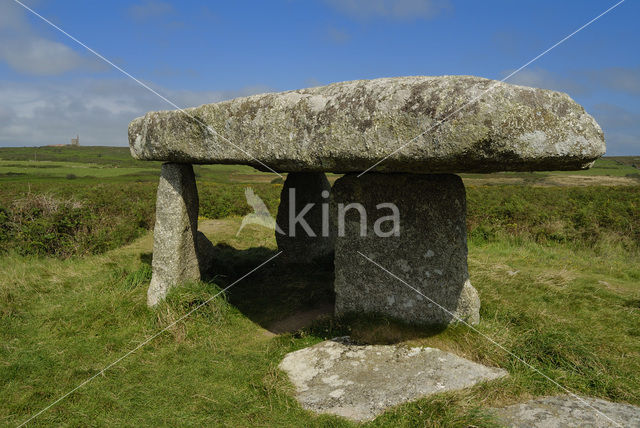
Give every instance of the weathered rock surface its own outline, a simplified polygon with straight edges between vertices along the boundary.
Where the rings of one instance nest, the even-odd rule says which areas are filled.
[[[324,342],[286,355],[279,367],[287,373],[297,392],[296,397],[303,407],[316,412],[333,414],[360,421],[373,419],[390,407],[435,393],[466,388],[480,382],[496,379],[508,375],[503,369],[487,367],[434,348],[372,345],[365,346],[352,344],[347,336]]]
[[[185,164],[166,163],[162,165],[161,174],[157,194],[152,267],[153,273],[147,295],[147,304],[152,307],[165,297],[170,288],[182,282],[200,279],[200,264],[197,247],[198,243],[205,250],[207,238],[203,235],[198,239],[197,228],[199,201],[193,169],[191,165]]]
[[[187,109],[188,115],[179,111],[150,112],[129,125],[129,139],[132,155],[137,159],[192,163],[246,164],[265,169],[252,156],[275,170],[291,172],[333,171],[342,173],[364,171],[382,158],[393,154],[375,169],[386,172],[443,173],[530,170],[568,170],[585,168],[605,152],[604,136],[596,121],[566,94],[552,91],[518,86],[472,76],[421,77],[417,76],[345,82],[294,91],[256,95]]]
[[[335,235],[329,227],[328,205],[331,186],[324,173],[289,173],[286,179],[281,194],[276,221],[280,229],[275,235],[279,250],[283,251],[282,260],[291,263],[308,263],[316,261],[331,261],[333,256]],[[296,222],[296,216],[304,214],[301,218],[306,223]],[[310,209],[304,211],[307,204],[314,204]],[[323,215],[323,205],[327,212]]]
[[[519,428],[575,428],[636,427],[640,427],[640,407],[627,404],[615,403],[595,398],[581,397],[582,401],[575,397],[567,395],[563,395],[532,400],[527,402],[510,406],[496,410],[496,414],[510,427]]]
[[[480,302],[476,291],[469,281],[467,262],[466,217],[466,195],[461,178],[452,174],[432,175],[370,173],[358,178],[354,175],[347,175],[337,180],[332,188],[331,203],[332,224],[337,233],[334,258],[336,305],[336,315],[344,315],[350,313],[374,313],[387,315],[410,323],[425,324],[447,324],[458,320],[452,315],[471,323],[478,323]],[[398,209],[400,222],[396,235],[381,237],[375,231],[375,222],[392,213],[391,209],[376,207],[383,203],[393,203]],[[361,203],[368,217],[361,223],[360,213],[354,209],[346,210],[343,234],[339,224],[339,204],[346,205],[353,202]],[[366,259],[363,255],[375,261],[420,291],[423,296]],[[379,224],[380,232],[389,233],[394,225],[391,221]],[[362,236],[362,223],[366,224],[366,236]]]

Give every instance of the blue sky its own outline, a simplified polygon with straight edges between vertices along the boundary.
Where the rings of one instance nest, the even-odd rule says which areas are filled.
[[[346,80],[409,75],[465,74],[501,79],[617,2],[613,1],[330,0],[214,1],[96,1],[20,0],[181,107],[186,107],[260,92],[288,90]],[[167,104],[10,0],[0,0],[0,146],[23,146],[67,143],[71,137],[80,134],[81,144],[125,145],[128,121],[151,110],[172,108]],[[565,91],[595,116],[605,131],[609,155],[640,155],[640,1],[628,0],[508,80],[513,83]]]

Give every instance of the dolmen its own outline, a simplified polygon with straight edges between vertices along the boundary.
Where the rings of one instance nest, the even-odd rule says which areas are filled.
[[[276,237],[283,258],[303,263],[333,257],[335,273],[336,316],[354,313],[380,314],[411,323],[444,325],[455,321],[478,322],[480,301],[467,273],[466,200],[464,184],[457,173],[484,173],[502,171],[577,170],[589,168],[605,151],[604,135],[596,121],[565,93],[513,85],[472,76],[443,76],[439,77],[405,77],[352,81],[305,89],[245,97],[183,110],[151,112],[131,122],[129,129],[130,154],[136,159],[162,162],[154,236],[153,275],[148,293],[148,305],[156,305],[175,284],[200,278],[204,263],[201,249],[207,245],[206,238],[197,232],[198,197],[192,164],[245,164],[264,171],[287,172],[277,219],[279,227]],[[326,172],[345,174],[330,187]],[[310,203],[303,223],[299,213]]]

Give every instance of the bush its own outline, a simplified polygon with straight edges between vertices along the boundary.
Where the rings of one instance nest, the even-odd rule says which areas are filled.
[[[0,250],[14,250],[21,254],[51,255],[59,257],[100,253],[126,244],[152,228],[154,223],[155,198],[157,186],[156,182],[109,182],[101,184],[87,184],[84,180],[71,183],[63,179],[54,183],[33,183],[26,195],[24,183],[4,183],[0,193]],[[505,186],[467,186],[467,223],[469,239],[480,242],[507,239],[527,240],[548,244],[562,244],[592,247],[609,241],[637,251],[640,245],[640,186],[551,187]],[[245,199],[245,184],[202,183],[198,184],[200,200],[200,215],[207,218],[220,218],[245,215],[253,211]],[[278,184],[256,183],[250,186],[275,216],[282,186]]]
[[[13,202],[9,220],[9,229],[15,243],[20,244],[16,247],[21,253],[32,254],[46,254],[50,252],[54,254],[77,252],[73,249],[75,238],[84,222],[83,217],[87,211],[82,211],[82,204],[72,200],[60,200],[45,194],[29,195]]]
[[[9,212],[4,207],[0,206],[0,242],[4,248],[7,239],[8,240],[9,235]]]
[[[217,219],[234,215],[238,216],[242,216],[252,212],[252,207],[247,204],[245,193],[245,189],[249,186],[242,184],[227,184],[205,183],[199,185],[200,215],[207,218]],[[251,187],[267,206],[272,214],[275,215],[279,201],[281,186],[261,183],[251,184]]]
[[[613,239],[629,249],[640,248],[640,187],[632,186],[555,187],[508,186],[468,186],[467,191],[468,206],[467,213],[467,226],[470,239],[476,239],[481,241],[501,239],[506,236],[543,243],[568,243],[581,246],[594,246],[601,242]]]
[[[152,228],[155,220],[155,199],[157,186],[156,182],[133,182],[127,183],[109,182],[101,184],[70,183],[62,179],[54,183],[43,183],[33,186],[35,191],[24,194],[24,183],[7,183],[0,193],[0,251],[12,250],[24,255],[49,255],[59,257],[101,253],[126,244]],[[200,215],[209,218],[222,218],[233,215],[242,216],[252,211],[245,198],[245,184],[198,183],[200,202]],[[261,183],[251,186],[274,215],[277,209],[281,186]]]
[[[96,185],[77,185],[66,187],[48,187],[53,191],[20,195],[10,195],[11,187],[7,194],[2,194],[4,207],[0,209],[0,234],[1,250],[12,250],[23,255],[50,255],[60,257],[100,253],[125,244],[139,236],[152,227],[154,216],[154,196],[153,186],[135,183],[123,186],[116,183]]]

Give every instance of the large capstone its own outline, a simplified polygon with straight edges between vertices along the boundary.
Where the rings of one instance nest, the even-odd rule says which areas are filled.
[[[384,157],[390,156],[375,169],[386,172],[440,173],[584,169],[605,152],[604,136],[596,121],[566,94],[547,90],[519,86],[472,76],[445,76],[435,77],[415,76],[343,82],[320,87],[250,96],[178,111],[150,112],[130,123],[129,140],[132,155],[137,159],[189,163],[247,164],[262,169],[268,168],[289,172],[360,172],[368,169]]]
[[[371,420],[391,407],[429,395],[470,387],[480,382],[494,380],[508,375],[505,370],[482,365],[435,348],[394,345],[361,345],[352,343],[347,336],[327,341],[287,354],[278,367],[285,371],[296,388],[296,398],[304,408],[320,413],[328,413],[359,421]]]
[[[276,231],[276,240],[279,248],[282,252],[282,259],[291,263],[331,262],[333,255],[334,235],[329,227],[329,220],[328,205],[331,186],[324,173],[289,173],[282,189],[276,222],[279,227]]]
[[[380,314],[411,323],[424,324],[446,324],[460,320],[472,323],[478,322],[480,304],[478,294],[469,281],[465,216],[466,212],[466,200],[464,186],[459,176],[447,174],[438,175],[388,174],[369,173],[359,178],[355,175],[348,175],[336,180],[332,190],[331,205],[332,223],[337,232],[334,263],[335,273],[336,314]]]
[[[157,195],[152,267],[153,273],[147,296],[147,304],[152,307],[165,297],[171,287],[190,280],[199,280],[201,276],[197,247],[199,242],[202,249],[207,247],[204,235],[199,237],[197,229],[199,201],[193,169],[191,165],[187,164],[166,163],[162,165]]]

